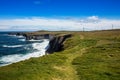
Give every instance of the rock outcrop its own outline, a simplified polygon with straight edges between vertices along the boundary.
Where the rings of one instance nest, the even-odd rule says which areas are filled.
[[[51,53],[61,51],[63,48],[63,43],[67,38],[71,37],[71,34],[64,34],[66,35],[59,36],[55,36],[52,38],[51,38],[48,46],[49,46],[47,50],[46,49],[46,53]]]
[[[47,34],[35,35],[28,35],[24,34],[23,36],[27,39],[25,40],[31,40],[32,39],[36,40],[45,39],[49,39],[50,35],[51,34]]]

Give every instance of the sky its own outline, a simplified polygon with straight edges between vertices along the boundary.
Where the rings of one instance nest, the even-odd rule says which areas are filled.
[[[112,29],[112,28],[116,29],[120,29],[120,0],[0,0],[0,31],[27,31],[46,30],[74,30],[79,31],[83,30],[83,29],[88,31],[91,30]]]

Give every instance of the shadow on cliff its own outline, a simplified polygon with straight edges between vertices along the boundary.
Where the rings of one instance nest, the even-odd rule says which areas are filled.
[[[47,49],[46,52],[47,53],[59,52],[60,51],[63,49],[63,43],[66,39],[71,37],[73,35],[69,34],[64,34],[66,35],[59,36],[55,36],[51,38]]]

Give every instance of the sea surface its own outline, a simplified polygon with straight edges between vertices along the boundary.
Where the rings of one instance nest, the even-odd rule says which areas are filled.
[[[26,42],[25,37],[21,36],[10,35],[9,36],[7,32],[0,32],[0,66],[4,66],[14,63],[24,60],[28,59],[32,57],[39,57],[45,55],[45,51],[47,48],[49,42],[50,41],[46,39],[36,40],[31,40],[27,41]]]

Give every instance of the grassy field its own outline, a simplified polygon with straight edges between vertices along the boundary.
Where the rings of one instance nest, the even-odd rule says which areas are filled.
[[[60,52],[55,52],[54,54],[46,55],[42,57],[38,58],[32,58],[28,60],[23,61],[9,65],[4,67],[0,67],[0,80],[120,80],[120,30],[113,30],[109,31],[103,31],[83,32],[71,32],[71,33],[73,36],[65,41],[64,44],[64,50]]]

